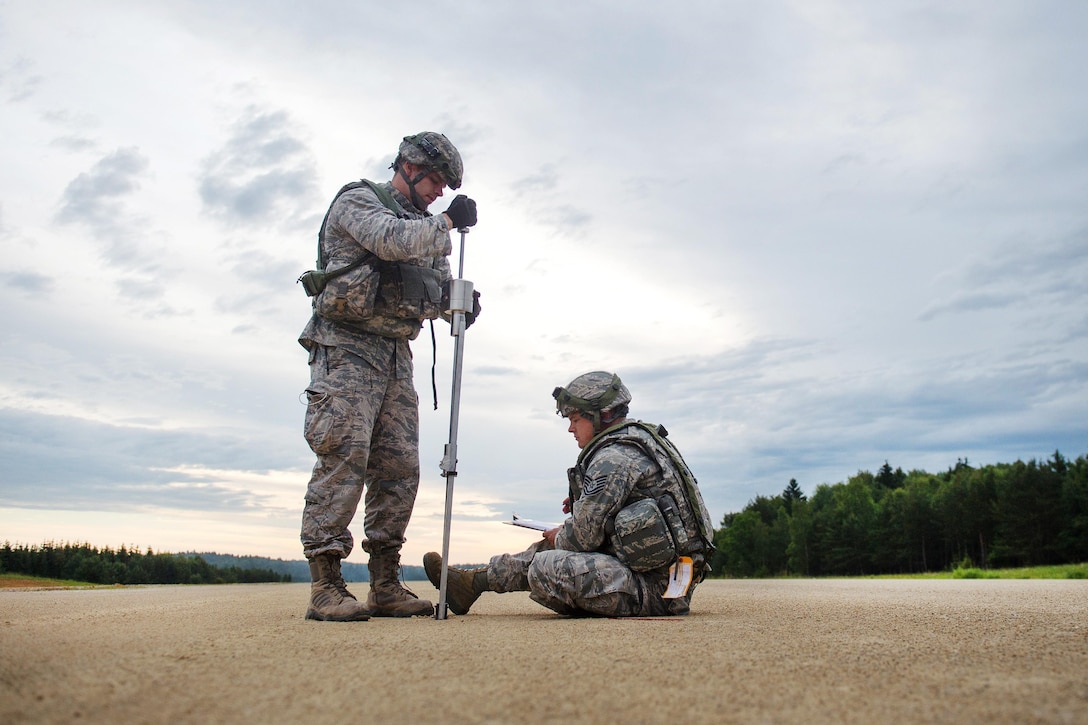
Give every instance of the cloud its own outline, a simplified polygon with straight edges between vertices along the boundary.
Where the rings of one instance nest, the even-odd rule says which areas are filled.
[[[1088,266],[1088,229],[1053,238],[1020,239],[1007,243],[989,258],[978,261],[966,273],[968,280],[978,284],[990,284],[1000,282],[1022,283],[1025,279],[1044,288],[1052,288],[1055,281],[1065,279]]]
[[[8,286],[26,293],[39,297],[48,295],[55,287],[55,279],[52,277],[33,272],[16,272],[7,274],[7,280]]]
[[[249,284],[270,293],[282,293],[285,281],[294,282],[300,272],[293,258],[287,259],[275,256],[259,251],[249,251],[243,256],[239,255],[232,267],[234,274],[240,279],[244,278]],[[268,305],[268,299],[261,295],[254,295],[251,290],[247,290],[232,298],[225,298],[220,301],[226,308],[245,309],[259,309]],[[316,239],[313,252],[316,256]]]
[[[882,464],[939,471],[963,456],[980,463],[1085,450],[1088,362],[1088,218],[1083,201],[1088,98],[1076,81],[1087,11],[1056,2],[1002,4],[994,13],[890,3],[700,4],[665,17],[654,3],[583,3],[576,8],[425,2],[419,12],[448,20],[415,28],[416,54],[400,53],[395,5],[340,6],[337,24],[301,5],[203,2],[140,5],[140,13],[70,2],[61,16],[4,5],[0,61],[0,100],[20,99],[0,120],[5,156],[1,234],[8,253],[0,288],[8,318],[0,367],[0,495],[51,505],[167,506],[183,519],[206,509],[244,528],[243,513],[274,508],[262,469],[293,472],[313,464],[300,432],[307,359],[294,340],[310,309],[294,280],[313,260],[316,229],[335,188],[358,173],[382,179],[401,136],[427,128],[445,132],[466,157],[466,191],[480,202],[481,221],[470,236],[468,275],[484,293],[484,314],[468,335],[458,505],[485,519],[499,509],[545,519],[555,517],[576,452],[548,393],[584,370],[615,367],[634,392],[634,415],[666,426],[698,475],[715,519],[757,494],[774,495],[795,477],[806,490]],[[443,505],[437,462],[446,439],[450,344],[440,324],[436,351],[441,411],[430,412],[430,334],[414,343],[424,480],[414,521],[440,521]],[[291,528],[296,526],[305,474],[283,473],[290,483]],[[103,12],[126,16],[86,34]],[[102,249],[107,270],[86,257]]]
[[[588,232],[593,220],[593,215],[583,209],[570,205],[542,208],[539,220],[545,227],[551,227],[554,233],[578,239]]]
[[[525,196],[554,191],[558,186],[558,171],[554,165],[547,164],[542,166],[534,173],[515,180],[510,184],[510,189],[516,194]]]
[[[98,161],[90,171],[81,174],[68,185],[63,193],[61,209],[57,212],[57,220],[63,223],[84,223],[100,236],[115,232],[113,220],[121,209],[121,201],[139,188],[140,178],[144,176],[149,166],[148,160],[135,148],[124,148],[117,150]]]
[[[831,351],[812,340],[760,339],[713,356],[692,355],[665,363],[618,370],[633,394],[632,415],[665,425],[692,467],[716,516],[757,494],[776,494],[793,476],[806,484],[841,481],[860,468],[876,469],[886,457],[902,467],[937,471],[963,455],[982,462],[1010,462],[1017,456],[1045,455],[1055,448],[1080,453],[1086,442],[1078,411],[1088,392],[1088,361],[1072,359],[1026,358],[1010,353],[1006,359],[980,361],[977,356],[935,351],[933,360],[867,369],[837,358],[838,370],[830,374],[822,369]]]
[[[43,81],[43,75],[34,72],[34,61],[24,57],[18,57],[5,68],[0,69],[0,91],[4,92],[7,102],[18,103],[30,99],[39,89]]]
[[[94,140],[82,135],[65,135],[54,138],[50,143],[50,145],[72,152],[78,152],[91,151],[97,148],[97,144]]]
[[[561,182],[559,172],[554,164],[548,163],[540,166],[533,173],[513,179],[508,187],[515,199],[527,203],[531,210],[533,220],[548,229],[552,234],[574,238],[582,238],[589,230],[593,221],[593,214],[577,205],[565,200],[570,198],[569,191],[570,181]]]
[[[55,109],[41,113],[42,120],[51,125],[58,126],[63,132],[51,140],[48,145],[73,153],[80,153],[93,151],[98,148],[99,143],[87,133],[92,129],[97,129],[100,125],[99,120],[92,114],[62,109]]]
[[[142,224],[141,218],[129,211],[129,201],[141,187],[141,183],[147,178],[150,162],[136,147],[119,148],[100,159],[86,172],[80,174],[67,185],[62,195],[60,208],[54,217],[58,223],[83,226],[97,239],[104,242],[105,257],[108,262],[123,268],[145,267],[153,257],[141,246],[142,236],[134,230]]]
[[[919,315],[919,320],[924,321],[932,320],[942,315],[985,310],[998,310],[1007,308],[1023,300],[1025,295],[1021,293],[1009,292],[969,292],[965,293],[955,293],[941,302],[929,306]]]
[[[990,310],[1024,309],[1075,304],[1084,296],[1084,280],[1088,278],[1088,229],[1040,240],[1020,239],[1006,243],[986,256],[973,260],[960,270],[942,276],[941,287],[952,289],[944,298],[929,305],[919,316],[920,321],[930,321],[942,315]]]
[[[231,135],[222,147],[204,159],[198,192],[206,210],[231,225],[273,226],[311,216],[310,204],[317,189],[316,162],[306,143],[298,137],[298,133],[286,111],[265,109],[250,105],[233,125]]]
[[[0,506],[128,511],[155,508],[219,511],[259,507],[268,494],[208,482],[207,470],[265,472],[283,468],[298,468],[299,460],[267,449],[263,442],[236,431],[201,429],[174,429],[116,425],[76,418],[0,409],[0,458],[6,462],[0,494]],[[47,458],[49,466],[39,465]]]
[[[178,264],[166,246],[169,237],[155,229],[150,219],[135,210],[141,208],[141,188],[151,179],[149,159],[137,147],[122,147],[104,156],[66,185],[54,218],[58,224],[84,228],[98,244],[102,260],[118,275],[104,277],[112,283],[119,299],[140,302],[138,308],[145,318],[171,317],[179,313],[177,309],[165,300],[171,277]]]

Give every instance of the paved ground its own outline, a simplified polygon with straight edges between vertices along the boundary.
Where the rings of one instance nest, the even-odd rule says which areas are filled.
[[[797,723],[1088,723],[1088,582],[1025,580],[752,580],[707,582],[700,587],[688,618],[647,620],[568,619],[553,615],[519,594],[486,594],[468,616],[335,624],[303,620],[308,584],[150,587],[49,591],[0,591],[0,723],[225,723],[370,722]],[[411,585],[423,596],[438,597],[429,583]]]

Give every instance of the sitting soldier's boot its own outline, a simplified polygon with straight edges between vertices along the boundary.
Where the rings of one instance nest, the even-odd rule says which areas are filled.
[[[396,617],[429,616],[435,612],[433,606],[429,601],[423,600],[402,585],[400,581],[400,558],[398,549],[371,551],[369,564],[370,580],[370,592],[367,603],[372,615],[380,617]]]
[[[450,610],[459,615],[466,614],[474,603],[484,591],[488,591],[487,568],[463,569],[448,566],[446,598]],[[436,589],[440,589],[442,558],[437,552],[430,552],[424,555],[423,563],[428,578]]]
[[[319,554],[309,561],[312,582],[310,603],[304,618],[323,621],[367,621],[371,613],[366,605],[359,602],[348,590],[341,574],[340,558],[332,554]]]

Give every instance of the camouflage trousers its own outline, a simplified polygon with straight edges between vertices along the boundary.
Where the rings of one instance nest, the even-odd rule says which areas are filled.
[[[308,401],[303,434],[317,458],[305,496],[301,533],[302,546],[308,559],[324,552],[346,557],[354,546],[349,527],[365,490],[364,541],[359,544],[365,551],[400,550],[419,487],[418,398],[410,377],[398,379],[392,356],[385,369],[379,369],[357,356],[335,347],[317,346],[311,357],[311,381],[306,393]]]
[[[542,539],[524,552],[494,556],[490,561],[487,572],[489,589],[499,592],[529,591],[532,600],[560,614],[616,617],[637,616],[657,616],[688,613],[688,603],[685,599],[665,600],[661,597],[666,583],[659,576],[638,575],[614,557],[603,553],[577,552],[553,549]]]

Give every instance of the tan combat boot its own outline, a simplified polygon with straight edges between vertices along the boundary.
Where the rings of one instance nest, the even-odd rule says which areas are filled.
[[[463,569],[448,567],[447,576],[446,600],[450,610],[459,615],[466,614],[472,605],[484,591],[488,591],[487,568]],[[424,555],[423,563],[428,578],[436,589],[440,589],[442,558],[437,552],[430,552]]]
[[[371,613],[366,605],[359,602],[348,590],[341,574],[340,558],[330,554],[319,554],[309,561],[312,582],[310,603],[305,618],[322,621],[367,621]]]
[[[379,617],[396,617],[429,616],[434,614],[434,607],[429,601],[423,600],[400,584],[400,559],[398,550],[371,551],[369,566],[370,576],[370,592],[367,603],[372,615]]]

